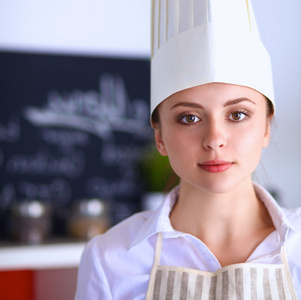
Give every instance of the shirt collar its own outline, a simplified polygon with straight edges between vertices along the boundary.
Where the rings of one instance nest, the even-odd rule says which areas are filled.
[[[282,209],[275,200],[270,194],[270,193],[257,183],[253,183],[256,195],[264,204],[267,209],[270,216],[272,220],[276,230],[279,235],[281,243],[281,247],[283,245],[286,239],[286,236],[289,228],[292,228],[284,213]]]
[[[172,209],[178,197],[179,191],[179,185],[172,190],[172,191],[167,194],[163,200],[162,204],[156,210],[151,212],[151,213],[146,221],[139,230],[136,236],[131,243],[131,247],[132,247],[138,244],[151,236],[160,232],[164,233],[164,237],[168,236],[173,237],[179,236],[184,234],[174,230],[170,222],[169,216]]]
[[[138,232],[136,236],[133,240],[130,247],[131,248],[148,238],[155,234],[162,232],[165,238],[172,238],[182,236],[188,234],[174,230],[170,222],[169,216],[172,209],[176,201],[179,194],[179,186],[177,186],[167,195],[162,203],[157,210],[153,211],[146,221],[141,227]],[[299,225],[300,228],[294,226],[294,222],[293,217],[288,219],[286,215],[290,211],[283,210],[277,203],[271,195],[262,187],[256,183],[254,183],[254,186],[257,197],[264,203],[271,217],[275,227],[281,239],[281,244],[284,244],[288,230],[292,229],[296,231],[301,231],[301,226]],[[290,215],[294,216],[293,214]]]
[[[257,197],[264,203],[271,217],[273,222],[276,229],[279,233],[285,230],[286,231],[290,229],[297,232],[301,232],[301,224],[300,222],[301,212],[300,208],[292,209],[287,209],[279,206],[273,197],[261,186],[256,183],[253,183]]]

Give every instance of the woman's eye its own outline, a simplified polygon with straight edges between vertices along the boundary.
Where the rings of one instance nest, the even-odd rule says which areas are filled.
[[[200,120],[197,116],[193,115],[185,115],[185,116],[181,118],[181,121],[186,124],[191,124],[196,122]]]
[[[246,113],[238,111],[234,111],[236,112],[232,112],[229,117],[232,121],[240,121],[244,119],[247,115]]]

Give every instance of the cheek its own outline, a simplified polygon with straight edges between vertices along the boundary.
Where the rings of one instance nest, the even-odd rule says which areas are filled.
[[[177,135],[173,135],[175,136],[165,139],[165,145],[167,153],[167,154],[170,158],[170,159],[179,157],[180,158],[184,155],[187,149],[188,148],[183,145],[186,145],[185,141],[179,139]]]
[[[201,148],[201,144],[200,140],[201,140],[199,136],[191,135],[186,132],[182,134],[181,132],[173,132],[173,134],[166,136],[164,140],[167,153],[171,165],[175,172],[182,169],[191,164],[191,162],[197,160],[202,153]]]
[[[237,147],[239,147],[241,152],[243,153],[251,159],[252,159],[252,156],[255,160],[259,160],[261,155],[262,149],[267,146],[266,130],[265,126],[261,128],[254,128],[247,131],[248,132],[243,135],[243,138],[237,139]]]

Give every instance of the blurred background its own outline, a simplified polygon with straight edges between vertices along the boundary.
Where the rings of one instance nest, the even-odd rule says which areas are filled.
[[[149,126],[150,55],[150,1],[133,0],[41,1],[0,0],[0,97],[1,101],[0,118],[0,299],[26,300],[73,299],[76,282],[76,271],[85,241],[134,213],[146,208],[152,208],[158,200],[154,195],[164,188],[169,171],[165,160],[157,156],[152,150],[152,132]],[[270,0],[252,0],[262,40],[271,56],[274,74],[276,101],[276,117],[274,121],[270,146],[264,152],[262,161],[253,178],[272,192],[280,204],[289,208],[301,205],[301,144],[299,111],[301,113],[301,2],[297,0],[280,1]]]

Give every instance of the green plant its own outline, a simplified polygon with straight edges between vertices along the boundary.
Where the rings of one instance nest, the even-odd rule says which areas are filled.
[[[142,156],[141,162],[140,167],[141,165],[141,172],[147,191],[152,192],[164,192],[169,190],[177,184],[178,184],[178,180],[171,167],[169,162],[168,157],[161,155],[158,151],[155,145],[151,145],[146,148]]]

